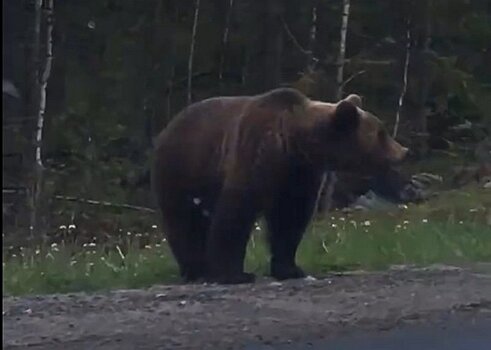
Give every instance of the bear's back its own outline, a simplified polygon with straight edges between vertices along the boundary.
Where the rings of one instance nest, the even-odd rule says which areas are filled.
[[[240,115],[243,109],[252,98],[247,96],[240,96],[236,97],[215,97],[192,104],[179,113],[158,136],[156,142],[156,162],[155,166],[159,177],[163,182],[167,179],[172,182],[178,179],[184,183],[195,182],[204,182],[210,177],[214,177],[221,172],[220,163],[226,151],[227,141],[231,133],[234,123]]]

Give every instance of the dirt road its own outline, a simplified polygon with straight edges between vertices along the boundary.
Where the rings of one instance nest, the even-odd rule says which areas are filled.
[[[130,290],[91,294],[54,295],[22,298],[4,297],[4,349],[128,349],[294,349],[290,345],[333,341],[353,332],[368,332],[375,334],[404,325],[423,325],[431,330],[431,324],[451,315],[489,320],[491,316],[491,267],[484,265],[478,267],[466,268],[435,267],[423,269],[396,269],[385,272],[331,275],[319,280],[301,280],[279,283],[264,279],[252,285],[228,286],[205,285],[156,286],[146,290]]]

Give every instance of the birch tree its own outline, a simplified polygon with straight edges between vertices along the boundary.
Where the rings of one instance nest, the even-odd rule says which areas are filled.
[[[347,35],[348,23],[350,11],[350,0],[343,0],[342,24],[341,26],[340,41],[338,58],[337,63],[337,76],[336,80],[337,84],[337,92],[336,97],[339,101],[342,97],[344,84],[343,83],[344,69],[346,46],[346,39]]]
[[[408,71],[410,59],[411,43],[411,34],[410,21],[408,18],[408,22],[406,36],[406,52],[404,65],[403,80],[403,84],[399,98],[398,102],[398,106],[396,114],[394,127],[392,136],[395,138],[397,136],[400,122],[400,116],[403,103],[407,91],[408,77]]]
[[[52,40],[54,0],[45,0],[43,5],[43,0],[35,0],[35,17],[34,36],[33,40],[35,47],[33,54],[37,54],[37,59],[34,57],[31,58],[37,62],[42,60],[40,48],[41,34],[41,23],[44,16],[45,23],[44,44],[45,50],[44,65],[36,65],[35,76],[37,77],[35,85],[39,91],[34,95],[37,96],[35,140],[34,147],[34,177],[31,188],[30,201],[31,205],[30,226],[31,232],[35,232],[38,228],[40,217],[39,213],[41,204],[41,199],[43,184],[43,172],[44,168],[42,158],[43,131],[45,118],[47,87],[52,65],[53,53],[53,44]]]
[[[192,99],[192,86],[193,64],[194,54],[196,39],[196,35],[198,22],[199,18],[200,0],[195,0],[195,4],[194,15],[192,30],[190,45],[189,55],[188,62],[188,68],[187,91],[187,103],[191,105]]]
[[[24,135],[26,139],[25,146],[23,153],[23,172],[27,175],[25,179],[28,190],[27,195],[27,206],[29,217],[29,229],[32,238],[36,225],[36,195],[37,191],[35,150],[36,146],[34,141],[37,133],[31,121],[35,119],[38,115],[39,109],[39,67],[42,14],[42,0],[35,0],[32,4],[32,22],[28,61],[26,92],[26,114],[25,119],[30,122],[24,124]]]

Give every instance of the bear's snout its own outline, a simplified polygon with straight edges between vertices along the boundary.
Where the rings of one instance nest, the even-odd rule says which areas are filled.
[[[393,147],[393,153],[392,151],[389,157],[389,161],[393,164],[397,164],[401,163],[405,159],[409,152],[409,148],[400,145],[395,142],[398,147]]]

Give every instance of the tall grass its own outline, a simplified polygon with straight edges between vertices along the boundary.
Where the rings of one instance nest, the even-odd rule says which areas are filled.
[[[386,212],[355,213],[347,214],[336,211],[330,219],[314,222],[306,234],[297,255],[299,263],[307,272],[315,275],[337,270],[384,268],[392,264],[403,264],[458,263],[476,261],[491,261],[491,227],[486,222],[486,213],[491,207],[491,193],[476,189],[470,189],[466,191],[450,192],[423,205],[412,205],[407,208]],[[177,267],[163,235],[156,232],[146,239],[144,248],[138,242],[138,238],[129,238],[124,242],[98,244],[94,243],[80,245],[72,241],[38,247],[22,248],[14,254],[4,254],[3,265],[4,281],[4,293],[11,295],[99,290],[113,288],[139,288],[158,283],[170,283],[179,281]],[[248,249],[246,260],[246,269],[262,275],[268,272],[269,255],[260,226],[253,233]]]

